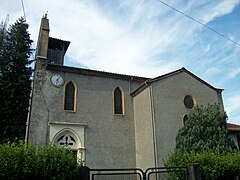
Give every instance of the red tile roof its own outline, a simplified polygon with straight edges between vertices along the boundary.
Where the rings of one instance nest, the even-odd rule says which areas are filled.
[[[227,129],[231,131],[240,131],[240,125],[229,123],[227,123]]]

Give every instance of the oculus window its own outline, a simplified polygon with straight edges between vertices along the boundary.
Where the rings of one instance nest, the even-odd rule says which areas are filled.
[[[114,114],[120,114],[120,115],[124,114],[123,103],[123,94],[122,90],[118,87],[117,86],[114,90]]]
[[[186,108],[191,109],[196,105],[196,102],[194,98],[190,95],[186,95],[184,98],[184,104]]]
[[[75,86],[72,81],[71,81],[67,82],[67,83],[65,87],[65,91],[64,106],[64,110],[66,110],[75,111],[76,97],[75,99],[76,90]]]

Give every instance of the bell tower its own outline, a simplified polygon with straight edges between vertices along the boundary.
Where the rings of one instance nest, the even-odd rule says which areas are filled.
[[[49,21],[46,14],[41,18],[38,40],[35,55],[35,64],[34,77],[32,83],[32,90],[30,106],[29,110],[29,114],[27,122],[26,135],[26,142],[29,143],[43,144],[47,144],[49,139],[49,119],[52,110],[49,106],[51,99],[52,98],[48,98],[49,92],[49,80],[53,72],[47,71],[47,65],[52,64],[63,66],[64,60],[64,56],[70,43],[69,41],[65,41],[49,37],[49,32],[50,30],[49,25]]]
[[[46,64],[48,48],[49,36],[49,30],[50,32],[49,25],[49,20],[47,18],[47,14],[46,14],[42,17],[41,21],[39,33],[37,44],[36,51],[35,55],[36,61],[35,69],[41,69],[42,67],[42,65]]]
[[[64,63],[64,57],[67,50],[69,46],[70,42],[50,37],[49,36],[49,30],[50,32],[49,25],[49,21],[47,18],[47,14],[45,14],[41,20],[40,31],[39,29],[39,34],[36,51],[36,69],[41,69],[44,64],[48,63],[52,64],[63,65]]]
[[[45,109],[47,109],[44,95],[43,88],[46,83],[46,72],[47,60],[47,56],[49,37],[49,22],[46,14],[42,17],[41,21],[38,39],[35,55],[35,65],[34,76],[32,82],[32,89],[30,106],[29,110],[29,114],[27,122],[26,135],[26,143],[30,143],[45,144],[47,143],[47,139],[46,135],[48,130],[47,118],[48,114],[48,110]],[[44,133],[41,132],[46,132]]]
[[[69,41],[60,40],[55,38],[49,37],[48,45],[47,60],[48,63],[53,64],[62,65],[63,67],[64,61],[64,56],[70,43]]]

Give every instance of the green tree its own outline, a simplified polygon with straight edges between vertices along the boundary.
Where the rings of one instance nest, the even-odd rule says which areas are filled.
[[[3,50],[3,45],[6,38],[6,35],[7,29],[6,29],[8,21],[8,16],[3,23],[3,20],[0,24],[0,57],[1,57]]]
[[[3,142],[7,140],[22,139],[24,138],[26,123],[28,112],[29,103],[31,87],[31,79],[32,70],[30,64],[32,63],[29,59],[32,53],[31,47],[32,41],[28,32],[28,25],[25,20],[25,19],[21,18],[18,20],[6,30],[6,24],[2,23],[0,33],[1,40],[0,41],[0,95],[1,93],[0,100],[0,142]]]
[[[211,150],[215,150],[221,152],[231,152],[236,150],[236,146],[229,136],[227,132],[226,122],[227,118],[226,113],[221,111],[219,106],[215,104],[205,107],[201,106],[196,108],[190,112],[184,128],[180,129],[176,138],[176,150],[191,152],[192,151],[197,152],[201,152]]]

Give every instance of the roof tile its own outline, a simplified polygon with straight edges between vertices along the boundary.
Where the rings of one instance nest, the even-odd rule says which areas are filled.
[[[227,123],[227,129],[231,131],[240,131],[240,125],[229,123]]]

